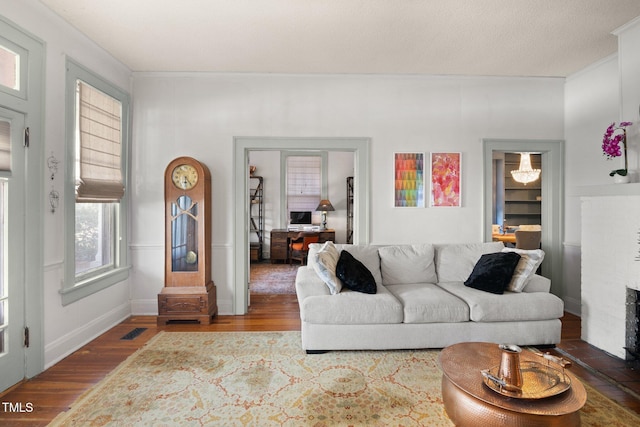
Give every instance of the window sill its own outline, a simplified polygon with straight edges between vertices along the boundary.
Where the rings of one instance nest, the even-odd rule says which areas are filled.
[[[67,305],[121,282],[128,279],[130,267],[129,266],[116,269],[77,283],[73,287],[60,289],[60,291],[63,306]]]

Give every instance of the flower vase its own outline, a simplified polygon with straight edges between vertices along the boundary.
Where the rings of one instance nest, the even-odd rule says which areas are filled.
[[[613,177],[614,179],[614,183],[619,184],[628,183],[630,182],[629,177],[629,175],[624,176],[617,174],[616,173]]]

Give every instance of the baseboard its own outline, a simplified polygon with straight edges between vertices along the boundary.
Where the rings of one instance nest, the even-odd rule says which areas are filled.
[[[45,364],[44,368],[47,369],[88,343],[97,337],[120,323],[131,316],[131,310],[128,302],[119,306],[88,323],[87,323],[45,346],[44,355]]]
[[[131,301],[131,311],[132,315],[144,316],[151,315],[155,316],[158,315],[158,302],[157,297],[153,299],[140,299]]]
[[[150,315],[154,316],[158,315],[158,303],[157,299],[140,299],[131,301],[131,315],[145,316]],[[216,303],[218,310],[218,314],[225,315],[233,315],[233,305],[231,300],[222,300],[218,299]]]
[[[563,299],[565,307],[564,308],[565,311],[580,317],[581,315],[581,301],[574,298],[568,297],[565,296]]]

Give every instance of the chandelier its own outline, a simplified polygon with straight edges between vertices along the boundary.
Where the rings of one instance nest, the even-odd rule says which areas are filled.
[[[511,171],[512,176],[515,181],[525,184],[535,181],[539,178],[541,170],[539,169],[532,169],[530,155],[528,152],[520,153],[521,154],[519,169]]]

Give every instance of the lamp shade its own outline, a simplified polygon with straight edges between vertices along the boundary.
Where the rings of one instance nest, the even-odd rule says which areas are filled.
[[[316,209],[316,211],[335,211],[335,210],[330,201],[326,199],[322,199]]]

